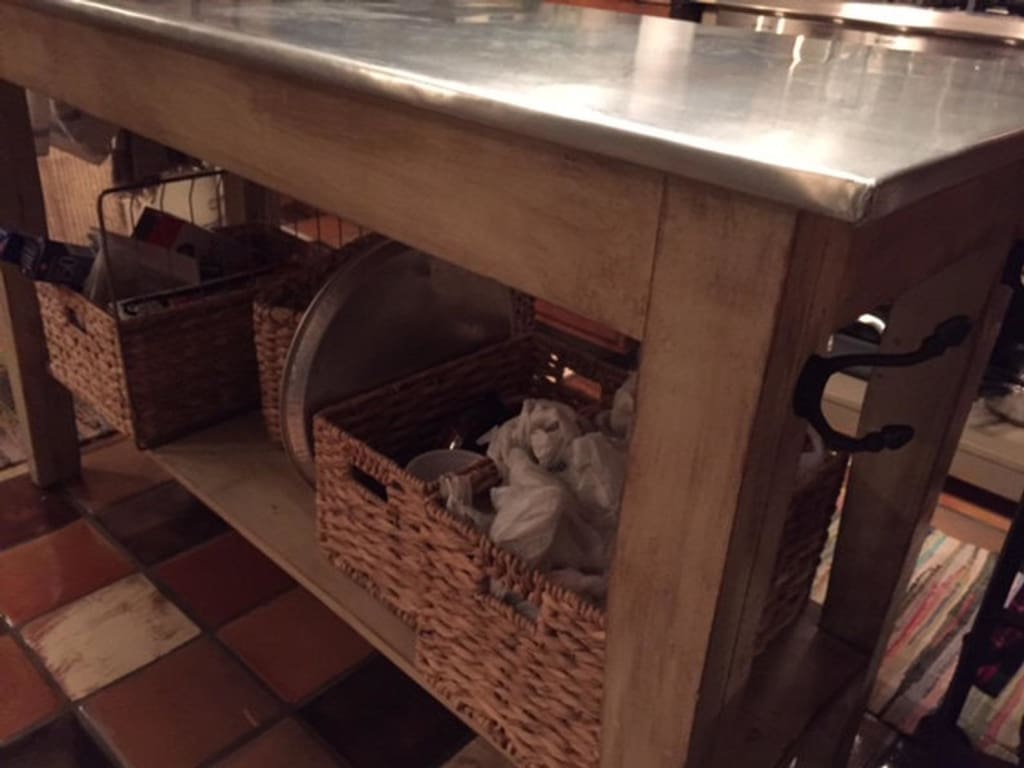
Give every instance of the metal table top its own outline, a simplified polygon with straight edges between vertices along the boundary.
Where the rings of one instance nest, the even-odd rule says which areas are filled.
[[[834,0],[694,0],[700,4],[710,7],[807,19],[825,20],[841,24],[847,23],[905,33],[980,40],[1015,46],[1024,46],[1024,18],[992,13],[970,13],[962,11],[934,9],[900,4],[873,2],[838,2]]]
[[[882,215],[988,169],[1024,158],[1024,58],[953,58],[801,37],[790,38],[663,19],[514,0],[244,0],[0,0],[44,10],[92,24],[111,25],[215,55],[386,98],[660,169],[850,221]]]

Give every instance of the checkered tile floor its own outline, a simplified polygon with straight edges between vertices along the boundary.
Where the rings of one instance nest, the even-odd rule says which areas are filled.
[[[492,768],[507,765],[458,721],[315,599],[125,441],[86,454],[83,481],[63,492],[42,494],[23,476],[0,483],[0,765],[4,768],[199,768],[345,767],[350,768]]]

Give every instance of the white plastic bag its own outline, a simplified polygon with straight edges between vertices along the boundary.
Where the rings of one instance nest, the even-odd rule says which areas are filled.
[[[511,447],[507,455],[508,484],[491,489],[491,498],[496,514],[490,529],[490,537],[497,544],[520,556],[529,564],[538,565],[543,561],[554,543],[561,517],[567,508],[576,503],[567,487],[556,478],[533,462],[523,447]]]
[[[603,530],[612,529],[616,526],[626,469],[626,452],[601,432],[592,432],[574,439],[566,452],[566,469],[561,475],[588,511],[588,522]]]
[[[554,401],[526,399],[523,404],[520,415],[488,433],[482,440],[489,444],[487,454],[497,465],[504,478],[508,478],[509,455],[513,449],[525,449],[538,466],[545,468],[556,467],[563,463],[565,451],[570,443],[583,432],[582,425],[575,411],[569,406]]]

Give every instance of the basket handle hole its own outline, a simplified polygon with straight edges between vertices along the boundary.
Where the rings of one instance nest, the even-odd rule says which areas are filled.
[[[387,487],[382,483],[371,475],[359,468],[353,465],[351,468],[351,478],[367,491],[380,500],[384,502],[388,501]]]
[[[69,325],[84,333],[86,329],[84,324],[73,308],[69,307],[65,307],[65,318]]]

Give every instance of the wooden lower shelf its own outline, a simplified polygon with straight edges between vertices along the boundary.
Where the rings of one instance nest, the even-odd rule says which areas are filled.
[[[428,689],[414,665],[415,633],[373,596],[329,562],[318,546],[315,525],[315,492],[295,471],[283,449],[268,440],[260,414],[250,413],[187,436],[148,452],[167,472],[293,578],[311,592],[413,680]],[[471,729],[476,727],[461,713],[452,709]],[[486,741],[493,741],[485,734],[480,734]]]
[[[149,451],[152,458],[187,489],[296,580],[314,594],[410,676],[414,677],[414,632],[353,580],[329,563],[318,547],[314,519],[314,492],[296,473],[282,449],[268,441],[259,415],[254,412]]]
[[[327,605],[414,680],[423,683],[414,666],[415,639],[413,631],[361,587],[329,563],[317,545],[314,521],[314,493],[292,468],[285,453],[267,439],[259,414],[247,414],[150,451],[155,461],[236,530]],[[720,717],[714,765],[774,768],[807,741],[809,727],[826,722],[834,709],[850,698],[847,694],[861,684],[867,659],[816,629],[816,612],[811,611],[758,658],[749,682]]]
[[[813,768],[833,765],[834,743],[849,727],[852,718],[860,719],[866,682],[867,656],[818,629],[819,607],[812,604],[798,621],[777,639],[755,660],[749,681],[733,698],[720,717],[710,764],[717,768],[750,766],[782,768],[793,764]]]

